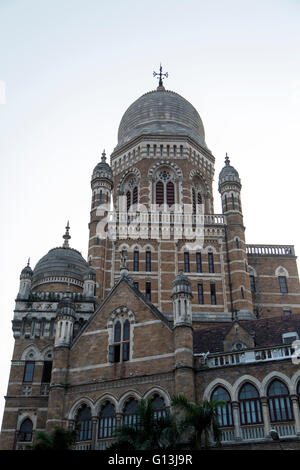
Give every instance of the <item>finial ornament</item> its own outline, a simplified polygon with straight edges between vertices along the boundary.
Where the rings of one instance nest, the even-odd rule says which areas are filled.
[[[71,237],[69,234],[70,227],[69,224],[69,220],[67,223],[66,230],[65,234],[63,236],[64,242],[63,247],[67,248],[68,246],[69,248],[69,241]]]
[[[160,71],[159,73],[153,72],[153,76],[159,78],[159,87],[163,87],[163,77],[168,78],[168,72],[164,73],[162,73],[162,66],[160,63]]]
[[[30,257],[28,258],[27,267],[30,267]]]
[[[102,159],[101,157],[102,162],[105,162],[106,161],[106,157],[105,148],[102,153]]]
[[[226,151],[225,163],[227,166],[230,165],[230,160]]]

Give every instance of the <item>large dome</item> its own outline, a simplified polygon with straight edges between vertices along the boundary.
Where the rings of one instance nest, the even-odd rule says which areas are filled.
[[[204,128],[200,117],[196,109],[185,99],[175,92],[165,90],[163,87],[156,90],[144,94],[131,105],[124,114],[120,123],[118,134],[118,142],[117,149],[131,141],[137,137],[143,135],[187,136],[191,138],[202,147],[206,148]]]
[[[47,279],[55,277],[73,279],[83,282],[84,275],[89,271],[90,267],[78,251],[69,247],[59,247],[50,250],[47,254],[40,259],[34,268],[32,281],[34,285],[46,280]]]

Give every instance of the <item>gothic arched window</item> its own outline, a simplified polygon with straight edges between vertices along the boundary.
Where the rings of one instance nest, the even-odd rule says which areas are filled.
[[[128,319],[124,319],[120,320],[117,320],[114,325],[113,336],[113,343],[109,347],[109,362],[116,363],[128,361],[130,357],[130,323]]]
[[[78,441],[82,441],[91,440],[92,436],[92,421],[91,412],[90,408],[86,405],[84,404],[78,411],[77,415],[76,416],[75,422],[78,427],[77,435],[76,440]]]
[[[137,426],[138,424],[138,403],[136,399],[132,398],[126,402],[123,412],[123,424],[129,426]]]
[[[260,398],[258,392],[254,386],[250,383],[246,383],[241,389],[239,395],[240,412],[241,422],[242,425],[262,423],[262,418],[261,405]]]
[[[104,439],[112,437],[116,427],[116,416],[115,409],[114,405],[108,402],[101,408],[101,410],[99,416],[99,428],[98,435],[99,439]]]
[[[158,395],[155,395],[152,400],[151,402],[152,404],[154,415],[154,419],[159,419],[166,416],[167,415],[167,411],[165,403],[163,399],[163,398]]]
[[[222,387],[218,386],[214,391],[211,397],[212,400],[225,402],[225,404],[223,405],[219,405],[217,408],[218,420],[219,426],[223,427],[232,426],[233,424],[232,412],[232,408],[230,396],[228,392]]]
[[[291,401],[289,394],[288,388],[282,382],[277,379],[275,379],[268,388],[269,407],[271,422],[277,422],[288,421],[293,420],[293,414],[292,410]]]
[[[28,418],[22,422],[18,435],[18,441],[25,442],[30,442],[32,439],[32,435],[33,425],[32,421]]]
[[[174,181],[175,183],[175,176],[171,169],[165,168],[160,168],[157,172],[155,178],[156,182],[154,186],[155,190],[155,203],[158,205],[166,204],[169,206],[173,206],[176,201],[175,186]]]

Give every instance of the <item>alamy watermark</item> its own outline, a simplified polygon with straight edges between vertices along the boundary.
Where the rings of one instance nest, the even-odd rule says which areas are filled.
[[[171,206],[167,204],[151,204],[150,207],[138,203],[128,207],[126,196],[119,196],[117,202],[117,206],[112,208],[109,203],[100,204],[97,208],[96,215],[101,218],[97,225],[96,234],[100,239],[121,240],[129,239],[160,240],[184,240],[186,243],[186,248],[191,251],[203,248],[204,238],[204,204],[198,204],[194,206],[191,204],[175,204]]]

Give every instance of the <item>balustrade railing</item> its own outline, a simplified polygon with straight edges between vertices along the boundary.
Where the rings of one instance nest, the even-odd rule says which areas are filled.
[[[246,245],[246,252],[248,255],[265,256],[293,256],[295,255],[294,246],[290,245],[254,245],[250,244],[252,245]]]
[[[264,426],[262,424],[261,426],[257,425],[254,425],[250,426],[241,426],[241,431],[242,439],[245,440],[259,440],[264,438],[265,436]]]
[[[236,352],[220,353],[208,355],[206,361],[202,359],[202,365],[205,365],[211,368],[229,366],[231,366],[243,363],[250,363],[262,361],[279,360],[287,359],[293,357],[295,351],[291,346],[287,345],[288,346],[280,346],[268,348],[264,348],[251,350],[241,351]],[[199,357],[203,356],[199,353]],[[197,354],[194,355],[197,357]]]
[[[92,442],[90,441],[83,441],[81,442],[76,442],[73,447],[73,450],[81,450],[85,451],[87,450],[91,450],[92,446]]]
[[[290,422],[291,423],[281,423],[272,425],[272,429],[275,429],[278,433],[279,437],[291,437],[296,436],[295,424]]]

